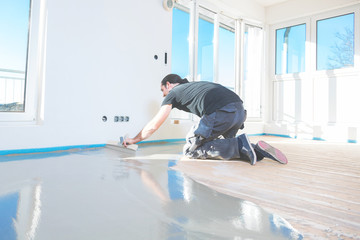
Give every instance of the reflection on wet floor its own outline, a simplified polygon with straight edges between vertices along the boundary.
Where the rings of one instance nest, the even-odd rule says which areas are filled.
[[[280,216],[267,212],[260,207],[250,202],[220,193],[194,181],[173,169],[181,155],[160,154],[133,156],[115,151],[111,149],[103,148],[102,149],[65,154],[42,154],[25,157],[0,157],[0,239],[142,239],[237,239],[302,239],[302,235]]]

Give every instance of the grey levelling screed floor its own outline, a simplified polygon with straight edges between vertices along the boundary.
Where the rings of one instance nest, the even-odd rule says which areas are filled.
[[[359,200],[360,195],[359,174],[360,163],[355,158],[347,154],[349,150],[356,156],[360,156],[359,146],[355,144],[331,145],[332,153],[325,150],[329,144],[311,141],[307,142],[290,139],[261,137],[275,146],[279,147],[288,155],[289,164],[285,166],[270,160],[259,161],[254,167],[245,161],[188,160],[182,158],[181,151],[183,142],[140,145],[138,152],[120,150],[109,147],[88,150],[0,157],[0,240],[25,239],[51,240],[61,239],[132,239],[231,239],[235,240],[266,239],[359,239]],[[252,142],[257,142],[258,137],[251,137]],[[342,156],[342,163],[336,156]]]

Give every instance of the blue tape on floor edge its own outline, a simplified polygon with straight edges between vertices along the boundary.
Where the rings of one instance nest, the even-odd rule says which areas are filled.
[[[320,141],[327,141],[325,139],[317,137],[313,137],[312,141],[313,140]]]
[[[4,150],[0,150],[0,156],[17,154],[21,154],[38,153],[44,153],[58,151],[64,151],[74,149],[83,149],[92,148],[105,147],[106,144],[94,144],[92,145],[82,145],[64,146],[54,147],[44,148],[40,148],[24,149]]]
[[[156,143],[171,142],[175,142],[186,141],[186,139],[185,138],[182,138],[178,139],[168,139],[158,140],[142,141],[137,144],[139,144]]]
[[[294,139],[298,138],[296,136],[292,137],[289,135],[275,134],[271,134],[265,133],[262,135],[269,136],[273,136],[287,138],[296,138]]]

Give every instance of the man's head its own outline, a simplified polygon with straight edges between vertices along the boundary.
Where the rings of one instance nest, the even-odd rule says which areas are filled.
[[[164,78],[161,82],[161,90],[163,93],[164,98],[169,93],[172,88],[180,84],[186,83],[190,82],[185,78],[183,79],[179,76],[175,74],[170,74],[165,77]]]

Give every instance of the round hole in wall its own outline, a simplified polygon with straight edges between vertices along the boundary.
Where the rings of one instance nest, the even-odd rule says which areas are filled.
[[[154,55],[154,59],[157,60],[158,59],[158,55]]]
[[[102,119],[103,122],[106,122],[107,121],[107,117],[105,116],[103,116]]]

